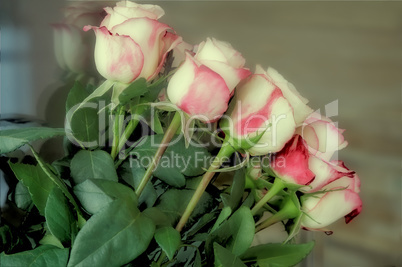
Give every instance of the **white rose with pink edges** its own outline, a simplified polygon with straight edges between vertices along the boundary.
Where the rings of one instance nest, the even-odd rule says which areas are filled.
[[[250,71],[244,67],[245,59],[228,43],[208,38],[206,42],[202,42],[194,56],[190,53],[186,53],[186,58],[177,71],[172,77],[168,85],[167,94],[169,100],[179,108],[191,116],[195,116],[202,121],[207,122],[213,122],[218,120],[226,110],[230,99],[233,93],[235,88],[240,81],[250,75]]]
[[[130,83],[138,78],[144,78],[150,80],[156,77],[162,68],[167,55],[177,44],[181,42],[181,38],[174,33],[172,28],[165,24],[157,20],[164,15],[163,9],[156,5],[142,4],[138,4],[128,1],[122,1],[117,3],[114,8],[108,7],[105,8],[107,15],[101,23],[100,27],[87,25],[84,29],[86,31],[93,29],[96,35],[95,56],[95,61],[98,72],[106,79],[123,83]]]

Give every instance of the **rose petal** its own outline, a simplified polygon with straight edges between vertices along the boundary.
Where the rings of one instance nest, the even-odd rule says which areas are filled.
[[[153,19],[158,19],[164,15],[165,13],[163,9],[159,6],[158,5],[146,4],[138,4],[134,2],[128,1],[121,1],[117,3],[116,2],[116,7],[125,7],[126,10],[137,9],[144,13],[141,17],[145,15],[150,18]],[[138,10],[137,13],[139,12]]]
[[[309,101],[300,95],[300,94],[292,84],[287,81],[284,77],[271,67],[267,68],[267,76],[270,81],[280,88],[285,98],[288,100],[294,111],[295,121],[297,125],[301,125],[304,121],[313,111],[313,110],[305,104]]]
[[[204,61],[209,60],[216,61],[225,62],[234,68],[242,68],[245,64],[245,60],[240,53],[233,48],[229,43],[221,41],[214,39],[207,38],[207,42],[203,42],[199,45],[196,57],[197,60]]]
[[[140,45],[142,51],[144,56],[144,62],[142,70],[140,76],[148,79],[153,75],[158,66],[160,62],[160,52],[162,44],[162,40],[167,30],[172,29],[167,25],[159,22],[148,18],[133,18],[113,27],[111,31],[120,35],[127,35],[131,37],[136,43]]]
[[[182,37],[170,32],[166,32],[164,37],[162,39],[162,46],[163,46],[160,52],[161,53],[160,58],[160,62],[158,66],[152,75],[147,78],[151,80],[159,74],[161,70],[165,63],[166,58],[169,52],[182,42]]]
[[[348,169],[345,165],[343,161],[331,161],[332,165],[338,166],[337,168],[342,171],[346,175],[338,179],[323,187],[323,189],[328,190],[340,188],[346,188],[358,193],[360,192],[360,180],[357,174],[353,171]]]
[[[164,15],[164,11],[161,7],[154,5],[138,4],[129,1],[125,2],[120,2],[116,4],[116,7],[112,8],[107,6],[104,10],[108,13],[108,19],[102,22],[101,26],[105,26],[109,29],[111,29],[115,26],[125,22],[127,20],[135,18],[148,18],[154,20],[158,19]]]
[[[139,45],[128,36],[122,36],[114,35],[108,31],[105,27],[92,27],[94,30],[96,35],[95,56],[95,61],[98,72],[107,79],[124,83],[129,83],[135,80],[139,75],[143,66],[144,58]],[[88,31],[88,26],[84,28]]]
[[[309,186],[302,189],[301,190],[305,192],[313,192],[322,190],[326,186],[343,177],[348,177],[350,179],[354,176],[354,171],[349,170],[332,163],[324,161],[320,158],[310,154],[309,163],[309,167],[311,171],[315,174],[315,178],[313,182]]]
[[[187,114],[195,116],[200,116],[199,119],[205,122],[212,122],[218,120],[226,110],[230,96],[230,92],[226,85],[225,81],[215,72],[203,65],[199,67],[189,54],[186,59],[186,60],[171,79],[169,83],[167,91],[169,99]]]
[[[167,94],[169,99],[172,103],[176,105],[181,102],[182,97],[187,94],[194,79],[197,67],[198,67],[196,63],[189,54],[187,55],[185,61],[172,77],[169,82],[167,90]]]
[[[230,91],[232,92],[239,82],[249,76],[252,73],[248,70],[243,68],[236,69],[232,67],[226,63],[217,61],[207,60],[199,60],[202,64],[213,70],[221,76],[225,81]]]
[[[243,139],[247,137],[255,136],[259,133],[265,132],[259,142],[248,151],[253,155],[263,155],[272,152],[280,151],[286,143],[293,135],[295,128],[295,124],[293,116],[293,111],[286,99],[283,96],[280,90],[261,75],[253,75],[240,85],[236,92],[236,100],[235,105],[231,110],[230,116],[233,122],[233,133],[235,137]]]
[[[362,202],[358,194],[351,190],[345,189],[347,190],[335,191],[329,192],[318,197],[308,197],[302,204],[302,209],[307,215],[302,217],[302,226],[311,229],[321,229],[331,224],[344,216],[347,222],[348,222],[360,213],[362,206]]]
[[[309,154],[300,135],[295,135],[284,147],[281,151],[275,154],[272,158],[270,166],[273,171],[282,179],[289,183],[303,185],[307,185],[311,183],[314,179],[315,175],[309,168]]]
[[[335,124],[328,118],[322,116],[318,120],[315,115],[305,120],[305,125],[297,129],[296,132],[303,136],[307,144],[311,148],[310,152],[323,159],[329,161],[335,151],[339,150],[347,146],[347,142],[344,138],[341,130],[337,128]]]

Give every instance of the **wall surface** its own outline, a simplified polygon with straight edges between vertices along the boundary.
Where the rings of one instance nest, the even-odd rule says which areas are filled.
[[[402,2],[384,1],[283,1],[164,1],[156,2],[165,9],[166,14],[163,20],[170,25],[189,43],[197,44],[209,36],[229,42],[244,55],[250,68],[254,69],[256,64],[274,67],[298,88],[301,93],[310,100],[310,105],[324,114],[327,106],[327,115],[339,123],[339,127],[346,129],[345,135],[350,145],[339,153],[339,158],[359,174],[362,183],[361,194],[364,203],[363,212],[347,226],[341,221],[332,227],[334,233],[331,237],[320,233],[310,233],[308,237],[317,240],[316,250],[304,266],[331,267],[355,267],[402,266],[402,202],[401,198],[402,158],[401,86],[402,56]],[[1,114],[18,113],[45,119],[52,115],[52,110],[45,108],[50,99],[63,103],[64,99],[51,97],[57,92],[60,72],[53,56],[52,32],[49,23],[60,20],[62,1],[18,1],[3,2],[1,33]]]

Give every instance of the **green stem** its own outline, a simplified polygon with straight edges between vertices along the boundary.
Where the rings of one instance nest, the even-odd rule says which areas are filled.
[[[288,197],[288,198],[284,200],[284,203],[280,210],[269,218],[256,227],[256,232],[257,232],[266,228],[274,224],[283,220],[296,218],[300,214],[300,210],[295,204],[292,200],[292,199]]]
[[[195,192],[185,210],[179,222],[176,227],[176,230],[180,232],[183,229],[191,214],[195,208],[203,193],[213,177],[215,173],[214,171],[220,168],[223,160],[231,156],[235,151],[235,150],[228,142],[224,142],[219,152],[212,163],[207,172],[203,176],[201,181],[197,187]]]
[[[150,179],[153,172],[158,164],[160,159],[165,151],[169,143],[175,134],[178,128],[180,127],[181,123],[181,117],[179,112],[176,112],[168,128],[165,133],[160,145],[159,146],[151,162],[151,163],[143,177],[136,191],[137,196],[140,197],[141,194],[149,180]]]
[[[115,154],[112,155],[113,160],[114,159],[124,146],[131,135],[137,126],[139,122],[138,114],[135,114],[133,119],[130,120],[129,124],[128,124],[119,140]]]
[[[157,265],[160,266],[161,266],[161,265],[166,257],[166,253],[162,250],[161,254],[157,262]]]
[[[255,232],[258,232],[280,221],[287,219],[287,216],[284,214],[280,212],[277,213],[270,217],[262,223],[256,227]]]
[[[120,135],[121,137],[122,124],[122,120],[125,117],[121,118],[122,113],[123,115],[124,113],[124,107],[120,107],[119,111],[116,113],[114,121],[113,130],[113,139],[111,155],[112,159],[114,159],[119,151],[117,148],[119,143]]]
[[[276,178],[273,185],[269,190],[264,196],[264,197],[259,200],[252,209],[251,211],[254,216],[258,211],[261,208],[273,197],[279,193],[285,186],[283,182],[278,178]]]

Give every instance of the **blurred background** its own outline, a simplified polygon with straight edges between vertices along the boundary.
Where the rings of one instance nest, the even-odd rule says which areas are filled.
[[[305,233],[303,238],[316,240],[315,252],[304,262],[302,266],[333,267],[357,267],[402,266],[402,75],[402,2],[393,1],[220,1],[151,1],[163,7],[167,15],[161,20],[173,27],[188,43],[197,44],[209,36],[229,42],[246,58],[248,67],[253,70],[256,64],[260,64],[265,68],[272,66],[297,87],[300,93],[310,100],[310,106],[321,111],[346,130],[344,134],[350,145],[339,153],[339,158],[359,174],[362,183],[361,194],[364,204],[362,213],[347,226],[341,220],[330,228],[335,232],[330,236],[320,233]],[[58,66],[54,55],[52,23],[60,22],[63,18],[61,8],[72,1],[50,0],[33,1],[29,0],[2,0],[1,5],[1,117],[20,115],[41,120],[52,126],[63,126],[64,106],[66,91],[61,80],[62,71]],[[112,3],[96,1],[106,6]]]

